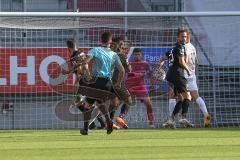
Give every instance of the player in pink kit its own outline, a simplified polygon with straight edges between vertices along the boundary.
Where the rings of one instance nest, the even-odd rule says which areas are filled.
[[[126,81],[126,85],[129,91],[133,98],[133,100],[136,98],[141,100],[145,105],[147,109],[147,115],[150,127],[155,128],[154,123],[154,118],[153,114],[152,105],[150,98],[148,95],[148,91],[145,84],[144,79],[145,75],[146,75],[151,72],[151,68],[148,62],[143,60],[142,61],[142,56],[141,49],[137,48],[136,47],[133,51],[133,61],[130,62],[131,68],[132,66],[132,71],[129,73]]]

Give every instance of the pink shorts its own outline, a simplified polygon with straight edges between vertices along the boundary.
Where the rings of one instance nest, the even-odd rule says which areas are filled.
[[[130,94],[136,95],[136,97],[141,98],[141,97],[145,97],[149,94],[148,93],[147,89],[145,85],[141,85],[137,86],[127,86],[128,90],[129,90]]]

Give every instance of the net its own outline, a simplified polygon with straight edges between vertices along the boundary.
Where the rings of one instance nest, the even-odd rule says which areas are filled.
[[[0,17],[0,48],[1,52],[0,75],[1,100],[0,129],[23,129],[28,128],[32,129],[47,128],[55,129],[68,128],[77,128],[82,126],[82,121],[79,121],[78,116],[80,112],[76,109],[59,110],[59,104],[66,104],[66,106],[74,100],[74,92],[71,87],[74,83],[74,76],[68,76],[65,82],[67,87],[62,86],[57,89],[49,85],[50,73],[54,72],[57,66],[64,64],[68,58],[66,46],[66,40],[70,38],[76,39],[79,48],[85,52],[92,48],[100,45],[100,40],[101,34],[105,31],[110,31],[114,36],[123,38],[126,44],[128,57],[132,60],[132,52],[134,48],[142,48],[142,58],[150,64],[154,69],[159,58],[175,44],[177,39],[177,29],[181,26],[189,26],[192,36],[191,40],[196,49],[201,62],[197,69],[197,79],[200,95],[204,100],[209,112],[213,119],[210,126],[221,127],[239,126],[240,122],[240,102],[239,98],[240,92],[240,72],[238,48],[239,34],[239,16],[233,17],[220,16],[216,17],[166,17],[152,17],[127,17],[127,24],[124,17],[30,17]],[[162,81],[156,82],[153,89],[150,90],[150,78],[146,75],[145,82],[149,90],[149,94],[153,107],[153,112],[156,126],[161,127],[163,122],[167,119],[168,113],[168,87],[167,83]],[[134,107],[130,108],[129,112],[126,117],[128,125],[132,128],[144,128],[148,127],[148,123],[145,106],[140,99]],[[195,102],[191,102],[188,117],[198,128],[203,126],[203,115]]]

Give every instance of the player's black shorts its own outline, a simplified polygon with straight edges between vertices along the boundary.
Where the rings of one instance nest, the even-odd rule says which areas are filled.
[[[167,81],[171,84],[170,85],[174,90],[175,95],[177,95],[177,93],[180,93],[187,92],[187,82],[186,78],[182,75],[180,74],[176,74],[168,73],[166,77]]]
[[[87,82],[83,80],[80,80],[79,83],[79,93],[86,96],[86,100],[89,104],[93,104],[96,101],[100,103],[113,98],[117,95],[116,94],[113,88],[113,86],[111,80],[107,78],[94,77],[92,81],[91,82]]]

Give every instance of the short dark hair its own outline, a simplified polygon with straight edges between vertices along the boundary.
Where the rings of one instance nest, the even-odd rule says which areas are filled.
[[[179,27],[178,30],[177,36],[178,35],[179,37],[180,33],[186,32],[189,36],[190,32],[189,29],[186,27]]]
[[[133,51],[133,53],[140,52],[141,52],[141,49],[139,48],[134,48]]]
[[[109,40],[111,36],[112,38],[112,34],[109,32],[104,32],[101,37],[102,43],[107,43]]]
[[[111,40],[116,43],[121,43],[119,42],[124,40],[120,37],[116,37]]]
[[[70,48],[75,48],[75,40],[73,38],[69,38],[67,41],[67,47]]]

